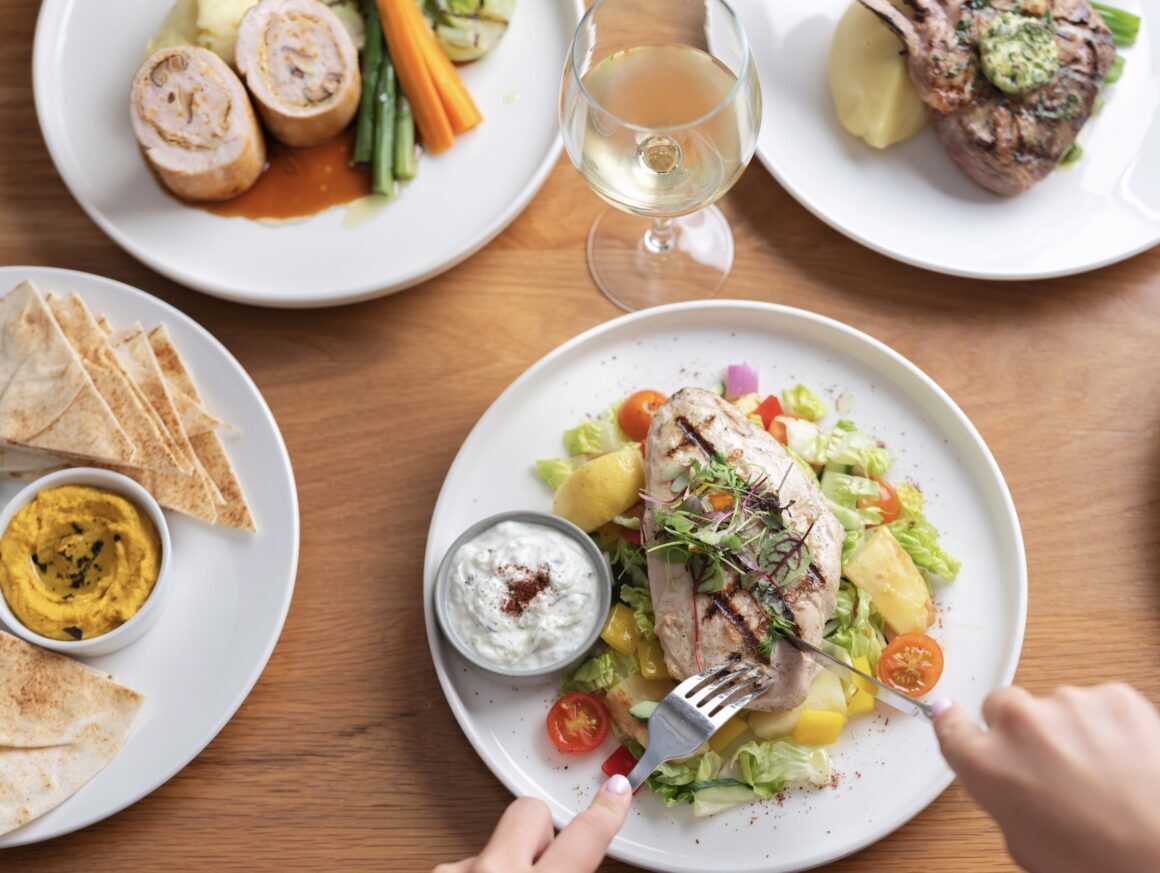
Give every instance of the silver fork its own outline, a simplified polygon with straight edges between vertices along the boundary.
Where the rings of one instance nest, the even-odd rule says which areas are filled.
[[[648,719],[649,744],[628,777],[634,792],[656,768],[667,761],[692,755],[723,725],[737,712],[769,688],[769,683],[762,684],[760,671],[755,667],[733,661],[704,671],[685,680],[664,698]]]

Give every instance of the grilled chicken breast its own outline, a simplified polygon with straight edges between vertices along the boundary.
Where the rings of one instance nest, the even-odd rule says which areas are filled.
[[[193,200],[223,200],[238,196],[254,184],[264,168],[266,154],[264,140],[244,86],[230,67],[210,50],[191,46],[175,46],[157,50],[137,69],[131,89],[130,105],[133,128],[144,155],[163,183],[178,196]]]
[[[817,486],[766,431],[750,422],[738,409],[707,390],[686,388],[673,395],[654,417],[646,443],[646,491],[649,496],[642,527],[647,547],[665,542],[657,521],[658,502],[667,503],[675,499],[673,483],[694,459],[703,462],[718,454],[743,474],[765,476],[776,494],[786,526],[804,534],[813,559],[805,575],[782,591],[782,598],[802,638],[819,644],[823,626],[834,610],[841,572],[842,528]],[[648,568],[658,636],[664,648],[668,670],[678,680],[734,658],[759,666],[773,686],[750,705],[751,709],[777,711],[791,708],[804,701],[815,666],[783,640],[777,643],[768,659],[759,652],[770,625],[766,613],[735,572],[726,570],[723,588],[716,593],[696,593],[689,569],[650,551]]]
[[[888,0],[859,0],[902,39],[911,76],[919,95],[931,110],[935,133],[951,158],[973,181],[1001,195],[1017,195],[1048,175],[1068,151],[1093,110],[1094,100],[1116,54],[1109,29],[1087,0],[990,0],[984,4],[963,0],[906,0],[916,13],[912,21]],[[990,82],[981,68],[979,46],[984,30],[997,24],[1005,13],[1018,13],[1035,7],[1052,26],[1057,49],[1058,71],[1043,86],[1022,94],[1006,93]]]
[[[358,108],[361,85],[358,54],[351,36],[336,14],[319,0],[263,0],[247,11],[239,26],[235,52],[238,69],[243,74],[264,123],[274,137],[292,147],[316,146],[333,138],[347,126]]]

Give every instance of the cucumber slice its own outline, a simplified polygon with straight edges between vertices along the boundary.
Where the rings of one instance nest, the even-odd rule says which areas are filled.
[[[643,701],[636,704],[629,709],[629,714],[640,721],[646,722],[659,705],[659,703],[652,701]]]

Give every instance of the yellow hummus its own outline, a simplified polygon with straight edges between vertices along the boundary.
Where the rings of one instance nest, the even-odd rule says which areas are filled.
[[[16,512],[0,540],[0,590],[14,614],[29,629],[45,637],[60,640],[88,639],[113,631],[137,613],[151,593],[158,579],[161,557],[160,537],[150,518],[139,507],[116,493],[93,487],[68,485],[42,491],[34,500]]]

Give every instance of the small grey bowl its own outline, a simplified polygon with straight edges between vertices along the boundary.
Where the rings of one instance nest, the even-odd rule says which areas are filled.
[[[608,560],[591,538],[575,525],[553,514],[533,511],[509,511],[485,518],[469,527],[450,546],[437,569],[433,590],[435,614],[444,635],[461,655],[475,665],[494,674],[516,678],[541,677],[565,671],[578,663],[588,652],[598,639],[611,604],[612,575]],[[507,521],[525,522],[553,528],[567,535],[577,542],[592,561],[598,577],[597,608],[592,629],[578,648],[559,662],[529,669],[507,668],[486,661],[460,637],[448,615],[449,581],[454,560],[462,546],[492,527]]]

